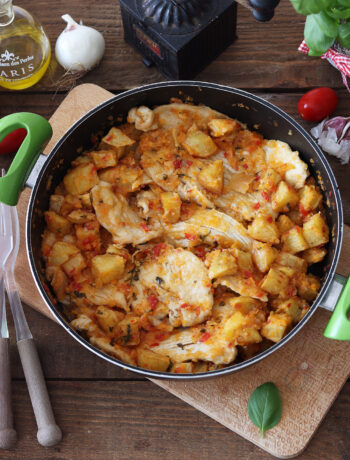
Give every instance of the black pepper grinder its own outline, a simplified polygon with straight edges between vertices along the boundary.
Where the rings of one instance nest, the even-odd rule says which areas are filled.
[[[271,20],[274,15],[274,10],[277,6],[278,5],[280,0],[249,0],[249,4],[252,8],[252,12],[253,16],[257,21],[261,22],[265,22]]]

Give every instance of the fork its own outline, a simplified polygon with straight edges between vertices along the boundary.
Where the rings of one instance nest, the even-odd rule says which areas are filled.
[[[37,438],[40,444],[47,447],[57,444],[62,439],[62,434],[60,429],[55,422],[53,413],[44,377],[33,337],[30,330],[24,314],[14,275],[15,263],[18,255],[20,236],[18,216],[16,207],[12,206],[2,205],[9,209],[10,218],[12,225],[13,248],[5,263],[4,279],[14,321],[16,332],[17,345],[30,397],[38,427]]]
[[[9,449],[16,443],[17,435],[13,427],[13,417],[11,403],[11,388],[10,367],[9,344],[9,336],[6,317],[6,310],[4,286],[4,276],[5,264],[12,250],[13,246],[10,211],[8,207],[0,203],[0,448],[5,449]]]

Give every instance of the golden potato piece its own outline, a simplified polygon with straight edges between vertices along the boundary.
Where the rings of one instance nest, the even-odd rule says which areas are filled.
[[[275,244],[279,243],[279,232],[277,226],[272,217],[258,216],[254,220],[248,228],[248,232],[251,237],[260,241],[268,243]]]
[[[210,278],[211,279],[227,275],[231,275],[237,272],[237,265],[235,257],[227,251],[215,250],[207,255],[206,263],[209,267],[208,273]]]
[[[309,302],[313,301],[317,295],[320,288],[320,282],[319,278],[314,275],[310,274],[300,274],[297,279],[297,283],[298,295]]]
[[[256,241],[253,242],[252,254],[254,262],[258,269],[263,273],[269,270],[269,269],[279,253],[277,249],[272,247],[269,244]]]
[[[140,344],[140,334],[139,330],[140,326],[140,317],[131,315],[126,317],[121,321],[120,321],[117,327],[118,329],[118,335],[117,344],[124,346],[134,346]]]
[[[125,318],[125,314],[117,310],[104,306],[98,306],[96,312],[96,316],[99,326],[108,334],[113,335],[116,331],[116,326]]]
[[[327,250],[324,248],[318,248],[314,247],[316,248],[310,248],[303,252],[302,256],[303,258],[309,265],[321,262],[327,254]]]
[[[72,244],[64,242],[58,241],[53,245],[48,258],[48,266],[54,265],[53,266],[61,265],[68,261],[71,257],[79,252],[78,248]]]
[[[300,191],[300,206],[302,206],[305,211],[310,211],[316,209],[319,205],[321,203],[322,197],[321,193],[318,191],[314,185],[305,185]]]
[[[71,222],[76,224],[80,224],[87,223],[87,222],[95,220],[96,218],[94,213],[82,210],[73,210],[67,217],[67,219]]]
[[[164,211],[162,217],[163,221],[167,223],[175,223],[179,220],[181,211],[181,199],[179,195],[175,192],[164,192],[160,194],[162,206]]]
[[[91,269],[92,273],[96,280],[102,284],[106,284],[114,280],[120,279],[123,275],[125,267],[125,259],[119,255],[107,254],[94,256],[91,261]]]
[[[211,136],[216,137],[224,136],[225,135],[240,130],[240,126],[241,126],[237,121],[229,119],[213,119],[209,121],[208,126],[209,127]]]
[[[266,291],[273,295],[277,295],[287,287],[289,283],[289,277],[284,274],[281,270],[275,268],[271,268],[268,273],[260,287]]]
[[[305,262],[305,260],[290,253],[286,252],[281,252],[278,256],[276,260],[276,263],[282,266],[284,266],[292,268],[298,271],[299,272],[306,272],[307,266]]]
[[[170,359],[166,356],[158,354],[150,350],[144,349],[137,349],[137,360],[138,366],[144,368],[156,371],[165,372],[168,368],[170,364]]]
[[[269,316],[267,321],[261,329],[260,331],[262,336],[274,342],[279,342],[283,337],[286,333],[290,327],[292,323],[292,316],[288,314],[284,313],[276,313],[272,311]]]
[[[302,229],[298,226],[295,226],[287,232],[283,234],[281,240],[283,244],[283,251],[288,252],[294,254],[303,251],[309,247],[307,242],[304,237]]]
[[[315,214],[303,224],[303,235],[310,248],[318,246],[325,244],[329,241],[329,229],[325,219],[320,213]]]
[[[71,277],[77,275],[85,268],[86,268],[86,263],[84,258],[80,252],[71,257],[67,262],[65,262],[62,266],[62,267],[68,276]]]
[[[111,149],[115,151],[117,155],[117,158],[120,158],[124,154],[127,147],[132,145],[136,142],[127,136],[124,132],[117,128],[112,127],[106,136],[102,138],[100,146],[102,148],[109,150]]]
[[[284,313],[290,315],[294,324],[298,323],[300,320],[302,311],[305,305],[305,301],[297,297],[292,297],[278,305],[276,312],[279,313]]]
[[[278,172],[272,168],[267,168],[267,169],[262,175],[262,176],[259,181],[259,187],[258,185],[259,190],[268,191],[266,192],[271,192],[276,189],[277,184],[281,181],[282,178]]]
[[[175,364],[171,367],[170,372],[175,373],[192,373],[193,371],[193,363],[191,362],[186,362],[182,363],[179,363]],[[201,371],[196,371],[199,372]]]
[[[87,163],[84,163],[69,171],[64,178],[63,181],[65,187],[68,192],[73,195],[81,195],[87,192],[99,182],[99,179],[96,170],[96,166],[91,162]]]
[[[299,196],[296,190],[292,186],[288,184],[284,181],[281,181],[278,185],[276,192],[272,195],[272,207],[275,212],[288,211],[292,208],[297,204],[299,200]]]
[[[59,215],[53,211],[48,211],[46,212],[45,213],[45,219],[48,229],[53,232],[57,234],[64,235],[70,233],[72,227],[70,222],[65,218]]]
[[[117,163],[116,152],[113,150],[103,150],[99,151],[96,151],[90,152],[90,155],[97,169],[101,169],[115,166]]]
[[[283,214],[282,214],[278,217],[277,222],[277,224],[280,234],[284,233],[291,229],[294,225],[294,223],[287,215]]]
[[[210,156],[214,154],[217,150],[217,146],[213,141],[210,136],[201,131],[193,131],[195,132],[190,132],[187,136],[183,145],[190,154],[196,157],[200,157],[205,158]]]
[[[218,194],[222,193],[223,186],[224,182],[224,168],[222,160],[216,160],[205,167],[201,170],[198,176],[198,180],[201,185],[210,192]]]

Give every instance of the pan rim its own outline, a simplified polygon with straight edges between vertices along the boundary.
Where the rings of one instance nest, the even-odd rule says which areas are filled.
[[[183,81],[171,81],[155,83],[134,88],[113,96],[95,107],[78,119],[54,145],[37,177],[35,185],[32,191],[27,211],[26,224],[26,242],[29,265],[37,288],[47,307],[61,326],[82,345],[96,355],[109,362],[120,367],[145,376],[151,378],[167,380],[194,380],[221,376],[240,371],[266,358],[289,342],[304,326],[316,311],[329,287],[334,276],[340,253],[343,235],[343,212],[341,199],[337,182],[326,157],[308,132],[288,114],[273,104],[256,95],[244,90],[214,83],[188,80]],[[283,339],[257,355],[245,361],[217,370],[193,374],[177,374],[153,371],[127,364],[105,353],[92,345],[76,332],[67,322],[51,301],[42,284],[36,268],[34,257],[31,247],[31,221],[35,205],[35,200],[40,183],[51,161],[62,145],[77,128],[89,118],[104,108],[115,103],[120,100],[132,95],[163,87],[199,87],[204,87],[244,96],[260,104],[284,119],[305,138],[319,158],[328,176],[333,188],[337,214],[337,230],[333,260],[317,297],[306,315]]]

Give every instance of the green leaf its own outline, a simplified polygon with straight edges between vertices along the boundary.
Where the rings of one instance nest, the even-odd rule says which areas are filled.
[[[253,424],[259,428],[263,438],[266,431],[272,428],[279,423],[282,415],[282,402],[279,390],[273,382],[266,382],[255,389],[250,398],[248,404],[248,413]]]
[[[318,13],[330,7],[335,5],[335,0],[290,0],[293,6],[297,12],[301,14],[306,15],[317,13]]]
[[[350,16],[350,8],[331,8],[331,9],[327,11],[327,14],[334,19],[338,20],[343,19],[348,19]]]
[[[315,56],[319,56],[325,53],[332,45],[337,35],[338,25],[336,29],[335,35],[330,36],[328,30],[326,35],[319,25],[320,20],[318,14],[314,14],[307,16],[304,31],[305,42],[311,51],[312,49],[312,54],[308,53]]]
[[[348,49],[350,49],[350,22],[346,22],[348,23],[343,23],[339,25],[338,34],[337,39],[342,46]]]
[[[337,2],[338,4],[346,7],[350,7],[350,0],[337,0]]]

